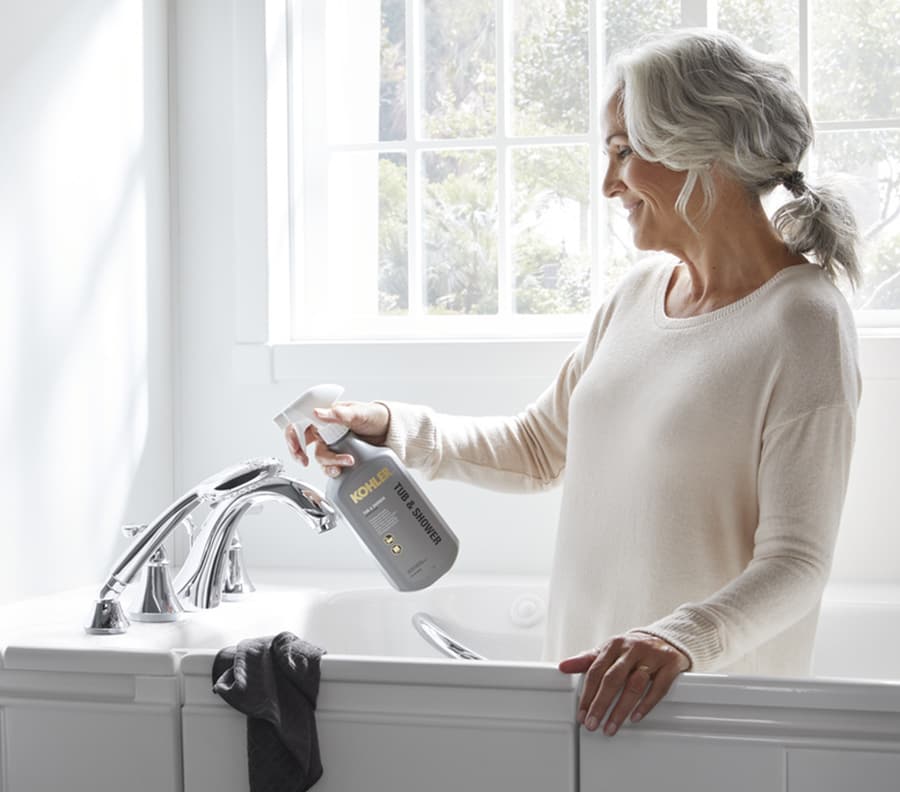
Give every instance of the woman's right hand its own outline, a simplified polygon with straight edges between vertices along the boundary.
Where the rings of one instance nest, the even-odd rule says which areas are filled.
[[[378,402],[335,402],[330,408],[318,408],[314,410],[317,420],[327,423],[334,423],[346,426],[361,439],[373,445],[384,445],[390,421],[390,412],[385,404]],[[337,454],[329,449],[314,426],[308,426],[305,431],[304,439],[307,446],[314,444],[314,457],[328,476],[335,477],[340,474],[341,468],[355,464],[354,458],[348,454]],[[304,466],[309,465],[309,457],[303,450],[297,436],[296,427],[292,424],[284,431],[288,446],[294,458]]]

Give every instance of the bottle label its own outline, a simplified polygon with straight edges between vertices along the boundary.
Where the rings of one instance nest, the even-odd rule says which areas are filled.
[[[367,540],[382,553],[388,553],[392,563],[410,579],[414,578],[433,567],[437,561],[433,555],[435,548],[443,542],[443,523],[434,513],[432,508],[395,465],[387,462],[373,474],[369,472],[366,478],[351,481],[346,506],[356,512],[358,521],[369,527],[372,532]]]
[[[359,504],[374,492],[378,490],[386,481],[394,475],[390,468],[386,466],[379,470],[376,474],[363,483],[350,493],[350,498],[354,504]]]

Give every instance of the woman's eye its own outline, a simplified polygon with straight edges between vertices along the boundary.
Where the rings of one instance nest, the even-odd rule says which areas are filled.
[[[617,157],[621,160],[632,154],[633,152],[631,148],[626,146],[622,146],[617,151]]]

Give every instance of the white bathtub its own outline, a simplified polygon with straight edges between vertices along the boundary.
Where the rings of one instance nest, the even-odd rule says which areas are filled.
[[[36,792],[59,789],[212,792],[247,791],[245,720],[211,693],[210,671],[216,650],[244,638],[289,630],[326,649],[317,716],[325,774],[315,792],[487,790],[598,790],[627,784],[631,789],[658,788],[729,790],[899,790],[900,782],[900,638],[900,589],[832,586],[824,603],[814,661],[815,678],[793,680],[685,674],[648,718],[610,738],[576,728],[574,717],[578,681],[537,660],[543,626],[544,580],[451,575],[428,591],[400,595],[374,574],[292,573],[255,576],[260,590],[251,598],[169,624],[136,623],[122,636],[86,636],[81,629],[94,588],[0,608],[0,645],[0,792]],[[414,631],[409,620],[416,611],[428,612],[459,640],[490,659],[484,663],[446,660]]]

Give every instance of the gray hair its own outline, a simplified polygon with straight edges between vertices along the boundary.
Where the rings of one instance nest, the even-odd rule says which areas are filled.
[[[793,199],[781,206],[772,217],[773,225],[792,252],[811,255],[834,281],[843,273],[854,286],[860,282],[857,223],[848,202],[835,187],[824,181],[811,186],[797,168],[813,139],[813,122],[788,67],[752,50],[727,33],[704,30],[679,30],[647,41],[634,49],[617,55],[610,61],[610,94],[620,91],[620,105],[630,144],[640,157],[688,174],[674,208],[691,224],[685,208],[698,183],[704,195],[703,212],[708,216],[715,194],[711,170],[713,164],[723,168],[752,194],[762,197],[780,184],[792,192]]]

